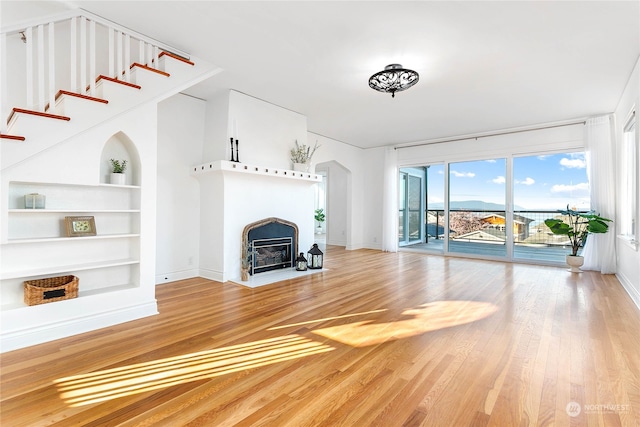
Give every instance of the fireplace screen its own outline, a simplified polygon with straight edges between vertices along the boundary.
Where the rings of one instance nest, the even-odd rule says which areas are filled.
[[[273,239],[256,239],[251,242],[250,251],[250,259],[251,270],[250,274],[254,274],[271,270],[293,267],[292,245],[293,243],[293,238],[275,238]]]

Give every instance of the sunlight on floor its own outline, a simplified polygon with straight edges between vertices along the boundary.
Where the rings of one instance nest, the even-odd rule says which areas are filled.
[[[366,315],[383,312],[387,311],[387,309],[381,309],[365,312],[349,314],[325,318],[317,319],[301,322],[294,323],[270,328],[267,330],[275,330],[304,325],[308,325],[308,324],[325,322],[330,320],[334,320]]]
[[[336,348],[296,334],[284,336],[173,357],[58,379],[55,383],[63,400],[70,406],[82,406],[204,379],[332,351]],[[381,309],[298,322],[270,328],[272,330],[357,317],[362,320],[314,330],[311,326],[311,332],[328,339],[354,347],[362,347],[380,344],[387,341],[411,337],[431,331],[465,324],[480,320],[495,313],[498,307],[491,303],[470,301],[436,301],[400,311]]]
[[[361,347],[379,344],[383,342],[405,338],[436,330],[469,323],[480,320],[495,313],[498,307],[491,303],[470,301],[439,301],[431,303],[423,304],[415,308],[402,311],[393,318],[391,313],[386,313],[384,317],[379,317],[347,324],[313,330],[312,333],[355,347]]]
[[[213,377],[326,352],[334,350],[331,346],[314,341],[298,335],[289,335],[280,337],[179,356],[64,378],[55,381],[62,399],[70,406],[80,406],[109,400],[134,394],[146,392]]]

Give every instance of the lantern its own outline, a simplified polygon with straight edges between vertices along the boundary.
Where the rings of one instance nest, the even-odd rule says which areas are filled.
[[[312,248],[308,252],[308,268],[313,269],[322,269],[323,265],[323,252],[319,249],[317,244],[313,244]]]
[[[303,252],[300,252],[299,256],[297,257],[295,261],[296,269],[298,271],[306,271],[307,269],[307,260],[304,256]]]

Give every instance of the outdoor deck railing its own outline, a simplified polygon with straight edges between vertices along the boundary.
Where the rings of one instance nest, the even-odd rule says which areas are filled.
[[[513,212],[514,243],[557,245],[567,240],[565,236],[554,236],[544,223],[545,219],[557,217],[562,214],[557,210],[522,210]],[[497,237],[504,236],[506,241],[506,215],[504,211],[488,210],[475,210],[453,209],[450,212],[450,239],[458,239],[462,236],[476,231],[489,230]],[[427,233],[429,238],[444,239],[445,211],[441,209],[428,209],[426,217]]]

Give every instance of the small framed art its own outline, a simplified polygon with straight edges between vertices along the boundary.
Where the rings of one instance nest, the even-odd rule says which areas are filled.
[[[95,221],[93,216],[65,216],[65,222],[67,237],[92,236],[96,236],[96,230]]]

